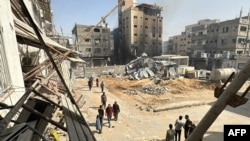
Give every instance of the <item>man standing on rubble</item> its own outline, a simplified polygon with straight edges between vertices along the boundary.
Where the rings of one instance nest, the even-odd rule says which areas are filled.
[[[111,126],[111,120],[113,112],[113,107],[112,109],[111,104],[108,104],[108,108],[107,106],[106,111],[107,118],[109,125],[109,129]]]

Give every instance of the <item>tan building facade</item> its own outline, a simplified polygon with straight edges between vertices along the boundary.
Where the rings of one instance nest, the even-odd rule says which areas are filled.
[[[146,53],[149,56],[154,57],[152,56],[157,56],[162,54],[162,18],[161,14],[162,8],[155,5],[142,4],[135,6],[131,6],[122,12],[121,18],[120,35],[120,43],[121,59],[123,62],[127,62],[134,58],[138,56],[141,56],[142,53]]]
[[[191,50],[191,33],[188,33],[184,32],[180,35],[177,35],[171,38],[172,39],[171,43],[172,41],[172,53],[185,56],[186,55],[190,54]]]
[[[75,41],[77,45],[77,51],[78,51],[83,55],[81,56],[84,60],[88,61],[90,66],[99,66],[106,65],[110,60],[111,62],[110,58],[113,54],[113,43],[111,40],[111,35],[110,30],[108,27],[98,26],[94,26],[80,25],[76,24],[72,31],[72,34],[75,35]],[[83,41],[82,40],[81,42],[82,38],[84,38]],[[77,43],[80,42],[79,44]]]
[[[224,21],[219,23],[210,25],[207,30],[208,31],[207,40],[205,51],[213,56],[216,54],[223,54],[224,51],[229,52],[234,55],[244,55],[242,54],[248,55],[249,53],[249,42],[246,42],[250,40],[249,33],[249,29],[250,21],[249,23],[249,18],[248,16],[246,17],[242,17],[231,20]]]

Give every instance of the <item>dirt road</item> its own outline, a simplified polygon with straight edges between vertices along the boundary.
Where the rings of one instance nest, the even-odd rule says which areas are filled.
[[[180,81],[178,80],[162,83],[161,86],[165,86],[168,90],[165,94],[159,95],[151,95],[139,92],[136,94],[127,93],[128,90],[135,89],[144,85],[152,84],[152,80],[133,81],[125,80],[118,78],[100,78],[100,82],[102,79],[105,83],[105,92],[107,96],[107,104],[113,104],[115,100],[120,106],[121,110],[118,121],[111,120],[112,127],[109,129],[106,116],[104,120],[103,134],[99,134],[95,128],[95,120],[98,108],[101,103],[101,88],[94,86],[91,91],[88,90],[87,83],[87,79],[78,79],[74,88],[74,93],[78,95],[83,95],[85,103],[81,110],[84,116],[89,123],[90,127],[98,141],[161,141],[165,140],[165,133],[170,123],[174,123],[178,116],[188,114],[193,122],[197,124],[209,109],[215,99],[213,96],[213,86],[206,84],[199,84],[195,81],[185,80]],[[245,116],[240,116],[236,113],[227,111],[222,113],[231,116],[238,116],[237,119],[233,118],[229,120],[224,118],[217,121],[210,128],[205,136],[203,141],[223,140],[223,126],[228,120],[228,123],[236,123],[240,121],[236,119],[244,120]],[[167,111],[153,112],[154,109],[163,109],[169,108]],[[179,109],[178,106],[183,105],[187,105],[190,104],[190,106],[183,106]],[[191,106],[192,103],[200,106]],[[182,141],[184,140],[183,133],[182,134]],[[169,107],[176,108],[172,110]],[[225,123],[217,123],[223,121]],[[183,82],[188,82],[192,84],[185,83]],[[248,120],[250,116],[247,115]]]

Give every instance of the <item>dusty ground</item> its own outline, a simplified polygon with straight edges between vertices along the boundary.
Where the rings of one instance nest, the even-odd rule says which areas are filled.
[[[194,79],[185,79],[166,80],[157,85],[155,85],[153,80],[148,79],[138,80],[129,80],[116,77],[117,78],[107,77],[102,77],[98,79],[105,82],[105,90],[108,99],[108,103],[113,104],[116,100],[120,106],[121,110],[118,121],[112,121],[112,127],[108,128],[106,117],[104,119],[104,125],[102,134],[97,133],[95,126],[95,118],[97,114],[97,110],[101,102],[101,88],[94,86],[90,92],[87,86],[87,79],[77,79],[74,88],[74,93],[79,96],[80,95],[84,96],[84,104],[82,108],[82,112],[86,119],[89,123],[90,127],[98,141],[160,141],[165,139],[165,133],[169,123],[173,123],[178,116],[188,114],[185,109],[179,109],[160,112],[153,112],[154,109],[165,107],[171,104],[176,104],[186,102],[205,102],[207,103],[215,100],[213,93],[213,89],[215,88],[215,84],[205,82]],[[139,89],[147,85],[151,85],[163,88],[167,90],[164,94],[158,95],[151,95],[140,92]]]

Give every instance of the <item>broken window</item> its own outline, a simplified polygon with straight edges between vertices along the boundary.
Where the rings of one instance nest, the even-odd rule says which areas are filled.
[[[145,18],[145,20],[148,20],[148,18]]]
[[[94,28],[94,32],[100,32],[100,29],[98,28]]]
[[[102,33],[108,33],[108,30],[106,29],[102,29]]]
[[[135,33],[134,36],[137,36],[137,33]]]
[[[146,29],[148,29],[148,26],[145,26]]]
[[[95,45],[98,45],[99,44],[101,39],[100,38],[96,38],[98,39],[95,39],[94,43],[95,41]]]
[[[95,48],[94,51],[94,53],[101,53],[101,49],[99,48]]]
[[[223,27],[223,32],[228,32],[229,31],[229,27]]]
[[[238,56],[239,55],[243,53],[243,51],[237,51]]]
[[[107,44],[107,40],[105,39],[103,39],[103,43],[106,45]]]
[[[137,19],[137,16],[134,16],[134,19]]]
[[[137,28],[137,25],[134,25],[134,28]]]
[[[240,26],[240,31],[242,32],[246,32],[247,31],[247,27],[245,26]]]
[[[238,38],[238,43],[243,44],[244,44],[246,39],[244,38]]]
[[[91,48],[87,48],[86,47],[85,52],[91,52]]]
[[[92,39],[89,38],[85,39],[85,42],[89,42],[88,43],[92,41],[90,40]]]
[[[226,44],[226,39],[222,39],[221,42],[221,44]]]

